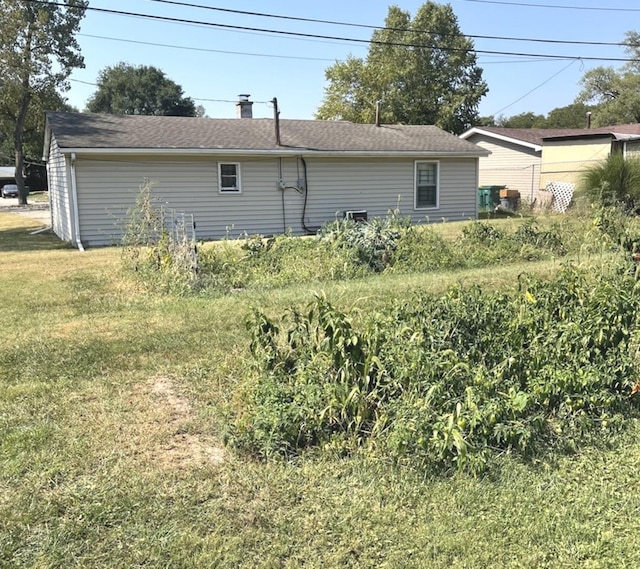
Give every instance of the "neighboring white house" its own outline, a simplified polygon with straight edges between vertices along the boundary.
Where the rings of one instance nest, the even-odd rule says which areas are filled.
[[[555,133],[556,129],[530,129],[487,127],[473,127],[461,135],[461,138],[488,150],[491,154],[480,159],[479,186],[506,186],[510,189],[519,191],[523,199],[532,202],[536,193],[540,188],[540,178],[543,138]]]
[[[194,215],[197,226],[197,239],[207,240],[248,233],[277,234],[290,230],[295,234],[309,233],[348,211],[366,211],[369,218],[385,215],[396,207],[415,222],[468,219],[477,217],[478,160],[489,152],[433,126],[373,125],[334,121],[280,120],[278,136],[274,119],[218,119],[154,116],[124,116],[47,112],[44,157],[47,162],[53,231],[62,239],[80,247],[119,243],[127,210],[133,205],[140,185],[146,177],[153,182],[153,194],[168,208]]]

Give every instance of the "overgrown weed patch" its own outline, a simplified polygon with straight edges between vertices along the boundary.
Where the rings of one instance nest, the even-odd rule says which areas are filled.
[[[516,229],[509,231],[495,222],[475,221],[463,226],[454,237],[446,237],[432,226],[412,226],[408,217],[404,217],[396,209],[384,217],[358,222],[348,218],[325,224],[314,238],[300,238],[285,234],[268,238],[261,235],[246,235],[239,241],[224,241],[211,245],[198,247],[184,238],[178,239],[167,229],[163,212],[154,202],[149,181],[141,186],[136,205],[129,213],[129,220],[123,241],[123,267],[150,290],[181,294],[204,292],[208,294],[221,294],[249,288],[275,288],[296,283],[318,283],[354,279],[389,272],[411,273],[429,271],[467,269],[507,263],[526,262],[563,257],[570,252],[568,234],[559,223],[542,228],[533,217],[522,221]]]
[[[352,452],[348,446],[321,447],[294,460],[255,460],[229,450],[214,468],[185,463],[179,470],[153,461],[155,443],[176,442],[186,435],[215,439],[225,418],[220,409],[228,400],[240,412],[242,380],[251,336],[242,324],[251,304],[262,309],[278,326],[288,306],[305,307],[313,290],[324,290],[331,305],[346,313],[358,334],[369,312],[386,313],[392,298],[407,301],[432,290],[438,299],[459,279],[462,290],[477,284],[483,292],[515,290],[521,272],[534,272],[549,281],[558,270],[559,260],[497,264],[485,269],[399,274],[389,270],[362,278],[274,288],[246,286],[242,292],[180,296],[121,281],[119,249],[45,250],[16,234],[20,241],[2,250],[2,289],[21,292],[1,296],[5,352],[0,351],[0,453],[0,566],[20,568],[47,567],[236,567],[241,568],[293,566],[318,567],[639,567],[640,497],[634,490],[640,465],[640,429],[633,419],[628,430],[606,433],[607,446],[580,446],[575,453],[526,462],[498,452],[485,476],[438,476],[402,461],[390,464],[391,453],[364,444]],[[568,251],[576,252],[582,240],[588,259],[595,272],[618,246],[591,223],[575,226],[569,218],[562,223]],[[164,396],[147,392],[148,378],[175,377],[174,394],[190,400],[195,414],[184,423],[173,423]],[[460,224],[433,226],[434,231],[451,243],[459,237]],[[519,220],[505,220],[495,226],[511,234]],[[15,216],[0,213],[0,223],[12,228]],[[146,453],[147,460],[133,460],[129,451]],[[158,428],[147,440],[137,429]],[[584,231],[600,237],[587,242]],[[541,229],[553,222],[540,217]],[[188,452],[188,438],[178,450]]]
[[[483,471],[495,456],[505,452],[529,459],[550,451],[569,452],[615,433],[638,411],[634,388],[639,366],[637,358],[640,287],[627,258],[621,258],[618,264],[591,274],[569,265],[550,283],[523,276],[517,294],[458,287],[439,297],[419,293],[370,315],[339,311],[321,296],[304,309],[291,308],[284,317],[273,319],[257,310],[250,320],[254,373],[248,378],[244,396],[227,436],[234,445],[260,456],[295,455],[314,447],[387,453],[400,462],[409,462],[426,471]]]

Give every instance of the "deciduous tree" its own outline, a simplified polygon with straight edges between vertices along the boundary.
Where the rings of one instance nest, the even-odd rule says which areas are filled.
[[[326,70],[327,85],[324,99],[316,114],[319,119],[371,122],[375,120],[376,102],[381,101],[381,121],[387,123],[418,124],[435,124],[451,132],[460,133],[476,122],[479,101],[489,90],[482,76],[482,70],[477,64],[473,42],[462,34],[451,6],[428,1],[420,7],[412,20],[410,13],[395,6],[390,6],[384,29],[374,31],[366,60],[350,56],[345,62],[337,62]]]
[[[0,0],[0,77],[1,82],[0,110],[12,133],[15,162],[15,174],[19,192],[19,200],[22,205],[27,203],[24,181],[24,146],[25,128],[30,108],[34,101],[59,90],[64,92],[68,87],[66,80],[74,68],[83,67],[84,63],[75,36],[88,4],[86,0],[65,0],[55,3],[38,2],[31,0]]]
[[[577,98],[577,102],[598,104],[598,108],[594,112],[594,124],[598,126],[640,122],[640,33],[631,30],[625,35],[626,54],[632,60],[621,68],[617,69],[610,67],[597,67],[586,72],[581,81],[583,88]]]
[[[587,113],[596,113],[597,107],[593,105],[588,105],[581,102],[577,102],[561,107],[555,108],[549,112],[544,122],[544,128],[585,128],[587,125]]]
[[[504,128],[540,128],[544,127],[545,116],[541,114],[537,114],[533,112],[525,112],[509,117],[498,117],[497,121],[497,126]]]
[[[100,72],[98,79],[98,88],[87,104],[87,110],[91,112],[113,114],[148,115],[187,116],[197,116],[197,109],[193,99],[184,96],[182,88],[176,83],[167,77],[164,72],[153,66],[135,66],[122,62],[114,66],[107,67]]]
[[[58,91],[52,87],[47,90],[34,91],[24,122],[23,139],[23,151],[25,163],[29,161],[40,162],[43,154],[43,149],[45,125],[45,111],[71,111],[75,110]],[[4,94],[0,103],[0,165],[7,166],[15,162],[13,130],[13,123],[17,114],[18,106],[17,97]]]

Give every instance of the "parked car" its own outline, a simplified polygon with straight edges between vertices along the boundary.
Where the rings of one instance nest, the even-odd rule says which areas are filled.
[[[18,197],[18,188],[16,184],[5,184],[2,188],[1,192],[2,198]]]

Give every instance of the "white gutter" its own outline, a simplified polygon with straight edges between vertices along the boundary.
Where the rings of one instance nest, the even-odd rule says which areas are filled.
[[[72,151],[70,158],[71,176],[71,194],[73,207],[74,229],[75,237],[77,246],[80,251],[84,252],[85,250],[81,242],[78,206],[76,176],[75,162],[76,158],[76,153]]]
[[[461,151],[461,152],[417,150],[405,151],[342,151],[336,150],[326,151],[304,148],[282,149],[223,149],[201,148],[182,149],[174,148],[66,148],[59,151],[64,154],[106,155],[129,156],[139,156],[143,155],[156,156],[174,156],[191,155],[214,156],[220,155],[227,156],[289,156],[342,157],[392,157],[423,158],[427,157],[456,158],[464,157],[473,158],[489,156],[490,152],[483,149],[471,152]]]

